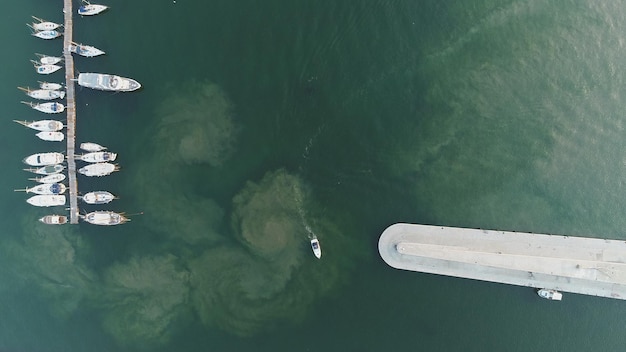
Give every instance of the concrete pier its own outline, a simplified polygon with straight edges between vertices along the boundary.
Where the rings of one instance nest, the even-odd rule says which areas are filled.
[[[66,93],[66,108],[67,116],[66,129],[68,176],[69,182],[70,216],[70,223],[75,224],[79,223],[78,192],[76,173],[75,152],[76,108],[75,101],[74,64],[72,54],[69,49],[72,42],[73,28],[72,15],[73,17],[72,0],[64,0],[64,36],[63,49],[65,65]]]
[[[384,261],[392,267],[400,269],[538,288],[549,288],[561,291],[619,299],[626,299],[626,241],[527,233],[406,224],[394,224],[385,230],[379,240],[379,252]]]

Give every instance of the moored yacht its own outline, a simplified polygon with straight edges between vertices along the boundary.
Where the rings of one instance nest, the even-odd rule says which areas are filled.
[[[30,204],[36,206],[43,207],[56,206],[65,205],[66,201],[66,195],[35,195],[26,200]]]
[[[92,177],[94,176],[99,177],[108,175],[114,172],[119,170],[119,167],[114,164],[105,162],[103,163],[93,163],[79,169],[78,172],[86,176]]]
[[[55,30],[44,30],[42,31],[35,31],[32,35],[39,38],[48,40],[53,39],[54,39],[61,36],[63,34],[62,33]]]
[[[61,182],[66,179],[66,178],[65,174],[61,173],[55,173],[57,174],[52,174],[47,176],[41,177],[31,178],[27,179],[29,180],[41,183],[49,183],[47,184]]]
[[[110,211],[95,211],[82,216],[81,217],[82,219],[89,223],[96,225],[102,225],[106,226],[122,224],[131,220],[126,218],[123,213],[118,213]]]
[[[39,221],[45,224],[58,225],[67,223],[67,217],[62,215],[47,215],[39,219]]]
[[[78,77],[78,84],[81,86],[98,90],[111,91],[119,91],[124,92],[138,90],[141,86],[141,84],[135,80],[114,75],[95,73],[80,73]]]
[[[63,58],[61,57],[49,56],[41,54],[36,53],[35,55],[38,57],[39,57],[39,62],[42,64],[49,64],[53,65],[63,61]]]
[[[35,61],[32,61],[37,73],[40,74],[50,74],[55,72],[61,69],[62,67],[58,65],[48,64],[41,64]]]
[[[64,139],[64,134],[61,132],[56,131],[52,132],[42,132],[36,133],[36,136],[42,140],[49,141],[63,141]]]
[[[34,166],[45,166],[59,164],[64,161],[64,156],[62,153],[54,152],[48,152],[46,153],[39,153],[31,155],[23,159],[23,162],[29,165]]]
[[[39,89],[31,90],[30,88],[18,87],[19,90],[23,91],[27,95],[32,98],[42,100],[46,100],[63,99],[65,96],[65,92],[59,90]]]
[[[112,193],[105,191],[94,191],[92,192],[86,193],[86,194],[82,196],[82,200],[86,203],[89,204],[106,204],[117,198]]]
[[[49,184],[44,183],[28,188],[14,190],[17,191],[22,191],[28,193],[32,193],[42,195],[52,195],[63,194],[66,189],[66,185],[59,183],[55,183]]]
[[[550,300],[555,300],[559,301],[562,300],[562,295],[559,291],[552,289],[548,289],[542,288],[537,291],[537,294],[541,297]]]
[[[60,90],[63,88],[63,84],[45,82],[39,81],[40,87],[41,89],[54,90]]]
[[[38,168],[32,168],[22,169],[25,171],[34,172],[32,173],[43,175],[51,175],[59,173],[65,169],[65,166],[64,166],[60,164],[55,164],[57,165],[48,165]]]
[[[77,11],[79,15],[85,16],[89,16],[96,15],[108,9],[108,6],[96,4],[92,4],[86,1],[82,1],[85,3],[79,7]]]
[[[35,103],[22,101],[22,103],[27,105],[36,110],[41,112],[50,114],[61,113],[65,110],[65,106],[62,104],[56,102],[40,103]]]
[[[101,145],[95,143],[89,142],[85,142],[80,144],[80,149],[90,152],[96,152],[106,150],[107,148]]]
[[[105,54],[105,52],[99,49],[92,46],[80,44],[72,42],[72,43],[69,48],[69,51],[77,54],[84,57],[93,57]]]
[[[26,127],[40,131],[45,132],[50,132],[62,130],[64,126],[62,122],[54,120],[48,120],[30,121],[25,121],[13,120],[16,122]]]
[[[93,163],[106,162],[115,161],[117,154],[112,152],[100,151],[98,152],[92,152],[85,154],[79,156],[80,160],[87,161],[85,162]]]
[[[37,31],[41,31],[54,30],[62,26],[63,25],[59,24],[41,19],[34,16],[30,16],[36,21],[29,25],[33,30]]]

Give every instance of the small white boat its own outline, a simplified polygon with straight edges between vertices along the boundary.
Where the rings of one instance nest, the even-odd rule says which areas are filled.
[[[320,259],[322,254],[320,245],[318,240],[315,236],[315,238],[311,239],[311,247],[315,256],[319,259]]]
[[[26,200],[30,204],[36,206],[43,207],[56,206],[65,205],[66,201],[65,195],[35,195]]]
[[[44,132],[51,132],[58,131],[62,130],[64,126],[62,122],[54,120],[48,120],[30,121],[26,121],[12,120],[26,127],[36,130]]]
[[[107,148],[101,145],[95,143],[89,142],[85,142],[80,144],[80,149],[90,152],[96,152],[106,150]]]
[[[39,74],[50,74],[55,72],[61,69],[63,67],[58,65],[45,64],[41,64],[35,61],[30,60],[32,61],[38,75]]]
[[[81,5],[78,9],[77,11],[79,15],[85,16],[89,16],[96,15],[108,9],[108,6],[96,4],[92,4],[86,1],[83,2],[86,4]]]
[[[105,191],[94,191],[92,192],[86,193],[86,194],[82,196],[83,201],[88,204],[106,204],[117,198],[114,195],[109,192]]]
[[[124,92],[133,91],[141,88],[141,84],[133,79],[108,74],[92,73],[80,73],[78,76],[78,85],[89,88],[107,91],[119,91]]]
[[[65,106],[62,104],[55,102],[41,103],[37,103],[27,102],[21,101],[25,104],[38,111],[45,113],[53,114],[54,113],[61,113],[65,110]]]
[[[118,213],[110,211],[95,211],[80,217],[87,222],[96,225],[102,225],[106,226],[122,224],[126,222],[130,221],[130,219],[126,218],[123,213]]]
[[[552,300],[556,300],[558,301],[562,300],[562,295],[559,291],[552,289],[548,289],[542,288],[537,291],[537,294],[541,297],[545,299]]]
[[[54,174],[42,177],[32,178],[27,179],[36,182],[48,184],[53,183],[57,183],[61,182],[66,179],[66,178],[65,174],[61,173],[58,173]]]
[[[72,42],[69,49],[70,52],[77,54],[84,57],[93,57],[105,54],[105,52],[99,49],[92,46],[80,44]]]
[[[65,91],[56,90],[40,89],[31,90],[30,88],[18,87],[18,89],[24,92],[30,97],[36,99],[42,100],[46,100],[63,99],[65,96]]]
[[[23,162],[29,165],[34,166],[43,166],[59,164],[64,161],[64,156],[62,153],[54,152],[48,152],[46,153],[39,153],[31,155],[23,159]]]
[[[42,140],[49,141],[63,141],[64,139],[64,134],[61,132],[56,131],[54,132],[40,132],[35,135]]]
[[[22,191],[28,193],[32,193],[42,195],[50,195],[63,194],[67,188],[64,184],[58,183],[47,184],[43,183],[45,184],[40,184],[33,187],[22,189],[18,189],[13,191]]]
[[[115,161],[117,154],[112,152],[100,151],[98,152],[91,152],[86,154],[80,155],[80,160],[85,161],[91,163],[95,163]]]
[[[99,177],[108,175],[114,172],[119,170],[118,166],[114,164],[104,162],[106,163],[98,163],[90,164],[86,166],[79,169],[78,172],[86,176],[92,177],[94,176]]]
[[[39,221],[45,224],[55,225],[59,225],[67,223],[67,217],[62,215],[47,215],[39,219]]]
[[[61,36],[62,34],[61,32],[54,30],[45,30],[41,31],[35,31],[32,35],[39,38],[47,40],[54,39]]]
[[[38,58],[39,56],[39,62],[42,64],[49,64],[53,65],[63,61],[63,57],[57,57],[44,55],[42,54],[37,53],[35,54]]]
[[[31,17],[36,21],[29,25],[29,27],[36,31],[41,31],[54,30],[62,26],[63,25],[59,24],[41,19],[34,16]]]
[[[24,169],[22,170],[32,172],[36,174],[47,175],[51,175],[59,173],[65,169],[65,166],[64,166],[60,164],[55,164],[57,165],[48,165],[38,168],[31,168]]]
[[[63,85],[56,83],[52,83],[39,81],[40,87],[41,89],[54,90],[61,90],[63,87]]]

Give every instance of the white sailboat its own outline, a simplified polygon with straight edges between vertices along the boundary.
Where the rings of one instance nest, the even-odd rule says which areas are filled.
[[[63,61],[63,57],[59,57],[43,55],[43,54],[36,53],[35,55],[39,58],[39,62],[42,64],[49,64],[53,65]]]
[[[63,25],[59,24],[41,19],[34,16],[30,16],[37,22],[33,22],[33,23],[29,25],[33,30],[38,31],[55,30]]]
[[[52,195],[63,194],[67,188],[64,184],[58,183],[47,184],[43,183],[29,188],[13,190],[16,191],[22,191],[28,193],[32,193],[42,195]]]
[[[63,99],[65,96],[65,91],[56,90],[40,89],[31,90],[30,88],[18,87],[19,90],[23,91],[27,95],[32,98],[42,100],[46,100]]]
[[[114,195],[109,192],[105,191],[94,191],[92,192],[86,193],[86,194],[82,196],[82,199],[85,203],[90,204],[106,204],[117,198]]]
[[[92,152],[85,154],[79,156],[80,160],[85,161],[91,163],[95,163],[115,161],[117,154],[112,152],[102,151],[98,151],[100,152]]]
[[[108,9],[108,6],[96,4],[92,4],[87,1],[82,1],[85,3],[79,7],[77,11],[79,15],[86,16],[91,16],[96,15]]]
[[[61,173],[55,173],[57,174],[53,174],[42,177],[31,178],[27,179],[29,180],[41,183],[46,183],[48,184],[53,183],[57,183],[61,182],[66,179],[66,178],[65,174]]]
[[[32,168],[22,169],[25,171],[34,172],[32,173],[43,175],[51,175],[59,173],[65,169],[65,166],[64,166],[60,164],[55,164],[57,165],[47,165],[42,167],[36,168]]]
[[[32,35],[39,38],[47,40],[54,39],[61,36],[62,34],[61,32],[54,30],[45,30],[41,31],[35,31]]]
[[[87,222],[96,225],[101,225],[106,226],[122,224],[131,220],[126,218],[123,213],[118,213],[110,211],[95,211],[80,217]]]
[[[84,57],[92,57],[99,56],[105,54],[105,52],[99,49],[92,46],[80,44],[78,43],[72,42],[69,48],[69,51]]]
[[[107,148],[101,145],[95,143],[89,142],[85,142],[80,144],[80,149],[90,152],[96,152],[106,150]]]
[[[62,215],[47,215],[39,219],[39,221],[45,224],[55,225],[59,225],[67,223],[67,217]]]
[[[40,103],[35,103],[22,101],[23,104],[27,105],[36,110],[41,112],[50,114],[61,113],[65,110],[65,106],[62,104],[56,102]]]
[[[106,163],[98,163],[90,164],[86,166],[79,169],[78,172],[86,176],[92,177],[94,176],[99,177],[108,175],[114,172],[119,170],[118,166],[114,164],[104,162]]]
[[[39,81],[40,87],[41,89],[54,90],[60,90],[64,87],[63,86],[62,84]]]
[[[26,200],[30,204],[35,206],[44,207],[56,206],[65,205],[66,201],[66,195],[35,195]]]
[[[45,166],[59,164],[64,161],[64,156],[62,153],[54,152],[49,152],[45,153],[39,153],[31,155],[23,159],[23,162],[31,166]]]
[[[31,60],[38,74],[45,74],[45,75],[53,73],[61,69],[62,67],[58,65],[48,64],[40,64],[39,62],[33,61]]]
[[[54,120],[50,120],[28,121],[12,120],[26,127],[36,130],[44,132],[51,132],[58,131],[62,130],[64,126],[62,122]]]
[[[56,131],[54,132],[40,132],[36,133],[36,136],[42,140],[49,141],[63,141],[64,139],[64,133]]]

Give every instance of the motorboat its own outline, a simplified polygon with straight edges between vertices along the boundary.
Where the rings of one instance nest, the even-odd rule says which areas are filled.
[[[93,152],[81,155],[80,156],[80,160],[92,163],[106,162],[115,161],[117,155],[116,153],[103,151],[98,151],[100,152]]]
[[[56,131],[54,132],[40,132],[36,133],[36,136],[42,140],[49,141],[63,141],[64,139],[64,134],[61,132]]]
[[[39,153],[31,155],[23,159],[23,162],[29,165],[34,166],[43,166],[59,164],[64,161],[64,156],[62,153],[54,152],[48,152],[46,153]]]
[[[40,87],[41,89],[54,90],[60,90],[63,88],[63,84],[45,82],[39,81]]]
[[[40,64],[39,62],[31,60],[38,74],[50,74],[55,72],[61,69],[63,67],[62,66],[51,64]]]
[[[320,259],[322,254],[321,249],[319,242],[319,240],[315,237],[309,242],[311,243],[311,247],[315,256],[319,259]]]
[[[90,164],[86,166],[79,169],[78,172],[86,176],[92,177],[94,176],[99,177],[108,175],[114,172],[119,170],[119,167],[115,164],[105,162],[103,163],[98,163]]]
[[[49,56],[41,54],[36,53],[35,55],[38,57],[39,57],[39,62],[42,64],[49,64],[53,65],[63,61],[63,58],[61,57]]]
[[[32,35],[39,38],[47,40],[54,39],[59,37],[63,34],[62,33],[56,30],[45,30],[41,31],[35,31]]]
[[[85,16],[89,16],[96,15],[108,9],[108,6],[96,4],[92,4],[86,1],[83,2],[86,3],[80,6],[79,5],[78,11],[77,9],[79,15]]]
[[[107,148],[101,145],[95,143],[89,142],[85,142],[80,144],[80,149],[90,152],[96,152],[106,150]]]
[[[537,291],[537,294],[541,297],[545,299],[558,301],[562,300],[562,293],[556,290],[552,289],[548,289],[542,288]]]
[[[122,224],[131,220],[126,218],[123,213],[118,213],[110,211],[95,211],[82,216],[80,217],[87,222],[96,225],[102,225],[106,226]]]
[[[22,191],[28,193],[32,193],[42,195],[51,195],[62,194],[66,191],[66,186],[61,183],[53,183],[51,184],[43,183],[33,187],[22,189],[18,189],[13,191]]]
[[[47,215],[39,219],[39,221],[45,224],[55,225],[59,225],[67,223],[67,217],[62,215]]]
[[[54,113],[61,113],[65,110],[65,106],[62,104],[55,102],[41,103],[37,103],[27,102],[21,101],[25,104],[38,111],[45,113],[53,114]]]
[[[42,167],[36,168],[32,168],[22,169],[25,171],[34,172],[32,173],[43,175],[51,175],[59,173],[65,169],[65,166],[60,164],[55,164],[57,165],[47,165]]]
[[[66,201],[66,195],[36,195],[31,197],[26,200],[29,204],[36,206],[43,207],[58,206],[65,205]]]
[[[30,97],[36,99],[42,100],[46,100],[63,99],[65,96],[65,91],[58,90],[40,89],[31,90],[30,88],[18,87],[18,89],[26,93]]]
[[[99,49],[92,46],[75,43],[74,42],[70,45],[69,50],[70,52],[75,53],[81,56],[88,57],[93,57],[105,54],[105,52]]]
[[[95,73],[80,73],[78,76],[78,84],[81,86],[98,90],[111,91],[118,91],[122,92],[133,91],[141,88],[141,84],[135,80],[114,75]]]
[[[48,120],[30,121],[25,121],[13,120],[16,122],[26,127],[40,131],[45,132],[49,132],[58,131],[62,130],[64,126],[62,122],[54,120]]]
[[[32,17],[36,22],[31,23],[33,24],[28,25],[29,27],[36,31],[43,31],[54,30],[62,26],[61,24],[56,23],[48,21],[32,16]]]
[[[86,194],[82,196],[83,201],[88,204],[106,204],[117,198],[114,195],[107,191],[94,191],[92,192],[86,193]]]
[[[61,182],[66,179],[66,178],[65,174],[61,173],[58,173],[54,174],[42,177],[32,178],[27,179],[33,181],[40,183],[46,183],[48,184],[53,183],[57,183]]]

